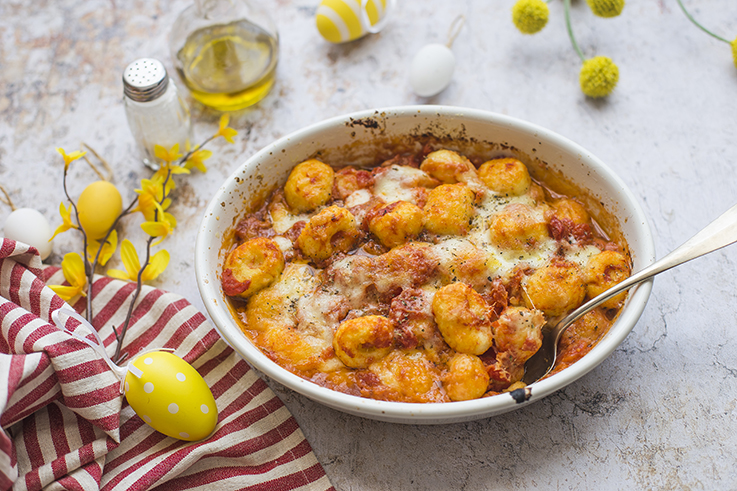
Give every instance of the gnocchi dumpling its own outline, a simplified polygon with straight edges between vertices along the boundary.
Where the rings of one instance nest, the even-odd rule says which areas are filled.
[[[536,248],[539,244],[549,238],[548,225],[543,216],[530,206],[519,203],[514,203],[507,206],[498,213],[492,216],[489,223],[490,238],[492,243],[503,250],[528,250]]]
[[[450,347],[461,353],[479,355],[484,353],[492,346],[493,340],[489,306],[482,296],[465,283],[459,282],[445,286],[436,292],[432,304],[432,310],[442,337]]]
[[[337,330],[333,339],[333,346],[336,356],[347,366],[351,368],[366,368],[376,361],[382,358],[391,352],[393,345],[394,326],[386,317],[375,315],[370,315],[347,320],[341,323]]]
[[[474,192],[466,186],[461,184],[444,184],[435,188],[430,192],[424,208],[424,227],[430,232],[441,235],[467,235],[470,225],[470,221],[474,214]]]
[[[279,280],[271,286],[264,289],[254,295],[249,299],[245,312],[246,325],[250,329],[257,331],[265,331],[283,325],[293,327],[296,322],[295,315],[297,302],[300,298],[313,290],[317,284],[316,278],[311,274],[311,269],[308,265],[292,263],[286,266]]]
[[[359,235],[355,218],[351,212],[344,208],[334,205],[323,210],[312,217],[302,230],[297,239],[297,243],[301,251],[310,258],[316,261],[325,260],[337,251],[346,251],[350,249]]]
[[[509,352],[517,363],[522,364],[537,352],[542,344],[542,327],[545,323],[545,318],[542,312],[518,306],[508,306],[501,314],[498,320],[493,323],[495,345],[498,351]]]
[[[577,224],[587,224],[590,220],[589,214],[583,205],[574,199],[568,198],[560,198],[553,201],[551,204],[555,214],[560,219],[568,219]]]
[[[371,172],[353,167],[346,167],[335,172],[334,183],[334,190],[336,194],[336,199],[344,200],[358,190],[369,188],[374,185],[374,178]]]
[[[586,266],[585,272],[586,288],[588,296],[592,298],[596,296],[627,278],[630,274],[630,267],[627,258],[622,254],[618,252],[605,250],[598,254],[591,257]],[[621,306],[627,294],[625,291],[618,295],[609,299],[601,305],[605,308],[616,308]]]
[[[259,237],[245,242],[232,251],[226,259],[221,279],[223,290],[226,295],[247,298],[273,283],[284,269],[285,263],[283,254],[277,243],[273,239]]]
[[[527,280],[525,284],[525,302],[529,308],[541,310],[548,316],[559,316],[580,305],[585,298],[586,290],[586,285],[579,266],[575,263],[564,261],[557,261],[536,270]]]
[[[423,227],[423,215],[422,210],[415,204],[405,201],[397,201],[379,209],[371,218],[369,222],[369,229],[381,242],[385,246],[390,248],[398,246],[417,236],[421,231]]]
[[[407,352],[395,351],[370,366],[370,372],[376,376],[383,389],[385,398],[391,400],[413,402],[434,402],[440,400],[440,390],[435,381],[439,376],[438,371],[422,352],[417,350]]]
[[[468,174],[476,174],[476,170],[472,163],[465,157],[454,151],[442,149],[432,152],[426,156],[421,165],[420,169],[443,183],[450,184],[461,182],[465,182]]]
[[[299,164],[293,169],[288,178],[284,188],[285,198],[290,208],[300,213],[311,211],[326,203],[331,197],[335,174],[333,168],[316,159],[310,159]]]
[[[514,158],[501,158],[488,161],[481,165],[478,171],[479,176],[482,182],[493,191],[499,194],[509,196],[519,196],[528,192],[532,183],[527,167],[520,161]]]
[[[476,399],[482,396],[486,391],[488,387],[490,377],[482,361],[478,356],[459,353],[453,356],[448,364],[448,371],[443,380],[443,385],[449,398],[453,401],[460,401]]]

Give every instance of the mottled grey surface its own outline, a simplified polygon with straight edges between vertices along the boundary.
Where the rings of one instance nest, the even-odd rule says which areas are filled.
[[[208,199],[238,164],[274,139],[322,119],[365,108],[428,102],[486,109],[532,121],[578,142],[613,168],[639,199],[653,228],[658,256],[662,256],[737,201],[737,147],[733,144],[737,120],[737,74],[728,45],[706,35],[688,22],[674,0],[630,1],[618,19],[595,18],[582,0],[573,3],[574,29],[586,56],[608,55],[620,66],[620,82],[614,94],[602,102],[585,98],[577,86],[580,61],[567,40],[561,0],[552,0],[550,24],[536,36],[522,36],[510,23],[513,0],[401,1],[385,32],[346,46],[333,46],[323,42],[314,29],[315,0],[280,0],[268,3],[280,31],[282,53],[275,90],[256,108],[234,115],[233,124],[241,133],[234,146],[215,145],[208,173],[181,178],[172,212],[180,219],[176,234],[165,242],[173,261],[156,285],[182,294],[202,310],[192,270],[195,232]],[[589,375],[542,401],[503,416],[464,424],[424,427],[372,422],[327,409],[274,383],[271,384],[296,417],[335,486],[340,490],[469,489],[736,489],[737,474],[737,246],[683,266],[656,279],[651,299],[638,325],[619,349]],[[18,206],[35,206],[57,226],[62,169],[56,146],[72,151],[85,141],[115,166],[115,182],[128,202],[146,170],[131,156],[133,145],[124,117],[120,76],[127,63],[141,56],[159,57],[171,69],[167,45],[167,32],[186,1],[57,0],[0,0],[0,181]],[[407,81],[409,60],[426,42],[445,42],[450,22],[462,13],[467,23],[453,45],[458,64],[451,87],[435,98],[425,100],[412,95]],[[729,40],[737,34],[737,3],[733,0],[683,0],[702,22]],[[72,166],[70,189],[75,197],[95,177],[83,162]],[[216,129],[218,115],[194,105],[197,134],[201,137]],[[64,253],[79,248],[78,238],[69,232],[56,240],[50,262],[58,265]],[[140,245],[141,233],[133,218],[122,231]],[[11,210],[0,204],[0,224]]]

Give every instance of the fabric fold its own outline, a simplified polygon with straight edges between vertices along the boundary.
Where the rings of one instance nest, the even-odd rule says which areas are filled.
[[[43,266],[34,248],[6,239],[0,239],[0,381],[0,426],[0,489],[26,490],[51,489],[115,490],[202,489],[215,483],[218,489],[293,489],[316,490],[333,489],[294,418],[274,393],[232,349],[225,344],[204,316],[181,296],[145,285],[134,306],[122,352],[130,359],[147,350],[168,347],[199,371],[214,394],[220,417],[214,434],[199,442],[187,442],[167,437],[143,423],[119,393],[119,381],[102,358],[91,347],[51,323],[51,313],[66,304],[45,285],[65,282],[60,268]],[[121,329],[135,290],[135,284],[106,277],[96,277],[92,287],[93,324],[109,354],[114,353],[116,340],[113,328]],[[86,299],[80,298],[71,307],[84,316]],[[84,326],[76,326],[74,333],[93,339]]]

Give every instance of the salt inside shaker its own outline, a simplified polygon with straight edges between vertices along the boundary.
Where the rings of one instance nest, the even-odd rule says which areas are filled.
[[[192,139],[192,128],[189,108],[186,102],[180,95],[174,82],[170,79],[164,66],[159,60],[148,58],[141,58],[128,65],[123,73],[124,99],[125,110],[129,126],[144,164],[155,170],[159,168],[154,151],[155,144],[168,149],[178,142],[180,153],[186,151]]]

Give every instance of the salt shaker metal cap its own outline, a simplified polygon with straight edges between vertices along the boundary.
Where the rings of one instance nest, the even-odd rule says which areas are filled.
[[[123,76],[124,94],[131,99],[137,102],[149,102],[161,96],[166,90],[169,82],[169,78],[166,70],[163,64],[158,60],[151,58],[141,58],[128,65],[124,71]]]

